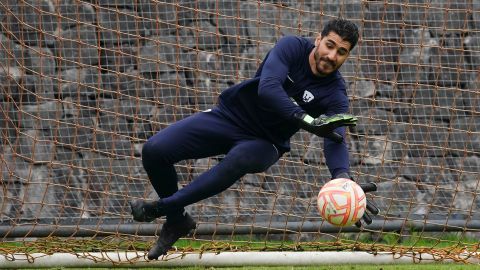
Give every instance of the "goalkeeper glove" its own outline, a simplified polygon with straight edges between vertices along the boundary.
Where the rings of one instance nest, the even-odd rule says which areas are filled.
[[[379,210],[372,201],[367,198],[366,201],[366,210],[362,218],[367,225],[371,224],[372,223],[372,219],[368,212],[373,215],[378,215],[379,211]],[[365,193],[377,191],[377,186],[375,183],[371,182],[372,183],[363,184],[359,184],[359,185]],[[344,178],[351,179],[352,181],[356,181],[347,173],[341,173],[335,177],[338,178]],[[360,228],[362,224],[360,219],[354,225]]]
[[[341,135],[334,131],[337,128],[343,126],[356,126],[357,119],[355,116],[347,114],[337,114],[330,116],[322,115],[317,118],[314,118],[307,114],[306,113],[294,115],[297,121],[300,128],[318,136],[328,138],[340,144],[343,140],[343,137]]]

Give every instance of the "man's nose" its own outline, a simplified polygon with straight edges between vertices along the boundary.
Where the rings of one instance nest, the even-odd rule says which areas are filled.
[[[330,50],[327,56],[330,61],[335,62],[337,55],[337,54],[336,50]]]

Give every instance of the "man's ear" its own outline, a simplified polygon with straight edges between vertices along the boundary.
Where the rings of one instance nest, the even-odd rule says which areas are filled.
[[[315,39],[315,46],[317,46],[318,47],[322,38],[321,35],[322,34],[318,34],[316,38]]]

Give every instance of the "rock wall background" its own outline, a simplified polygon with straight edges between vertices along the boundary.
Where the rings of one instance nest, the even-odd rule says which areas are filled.
[[[351,162],[355,177],[361,182],[374,181],[380,187],[375,199],[382,209],[382,218],[479,218],[480,120],[479,114],[480,30],[480,1],[400,0],[384,1],[254,1],[207,1],[35,0],[22,1],[4,0],[0,2],[0,131],[0,184],[0,212],[3,221],[45,218],[112,217],[129,219],[128,201],[137,197],[155,198],[141,164],[140,151],[145,140],[169,124],[191,114],[214,106],[217,96],[223,89],[251,76],[266,53],[280,37],[291,34],[314,37],[328,19],[339,16],[355,20],[362,32],[361,42],[341,69],[349,85],[352,113],[360,116],[360,125],[350,132]],[[323,160],[321,140],[304,132],[299,132],[292,140],[292,151],[264,173],[246,176],[228,191],[190,207],[190,211],[203,221],[248,223],[254,221],[289,221],[316,220],[315,196],[321,186],[330,176]],[[178,166],[182,185],[188,182],[222,158],[183,161]]]

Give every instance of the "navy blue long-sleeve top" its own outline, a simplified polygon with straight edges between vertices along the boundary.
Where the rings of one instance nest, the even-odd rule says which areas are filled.
[[[322,114],[330,115],[348,112],[349,104],[344,81],[339,71],[335,72],[324,77],[317,77],[313,74],[309,62],[309,55],[315,46],[311,40],[307,38],[292,36],[288,36],[280,39],[267,55],[257,71],[255,77],[233,86],[223,91],[219,98],[219,107],[227,116],[253,135],[264,138],[275,144],[280,151],[285,152],[290,151],[290,139],[299,129],[294,115],[298,113],[306,113],[316,118]],[[349,172],[349,161],[348,150],[345,142],[337,143],[325,137],[324,142],[324,153],[327,165],[333,178],[343,172]],[[340,127],[335,131],[345,137],[345,127]]]

